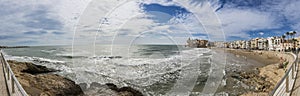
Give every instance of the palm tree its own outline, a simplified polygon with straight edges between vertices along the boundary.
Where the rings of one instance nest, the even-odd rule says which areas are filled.
[[[282,39],[281,43],[282,43],[283,50],[282,51],[286,50],[285,49],[284,43],[285,41],[286,35],[282,35],[281,37]]]
[[[283,43],[286,37],[286,35],[282,35],[281,37],[282,39],[282,43]]]
[[[292,31],[292,34],[293,38],[294,38],[297,32],[296,31]]]
[[[289,42],[289,36],[291,35],[290,32],[286,32],[286,35],[288,39],[287,39]]]
[[[293,39],[292,40],[293,46],[294,44],[293,48],[295,49],[295,42],[296,40],[294,38],[297,32],[295,31],[293,31],[290,33]]]
[[[289,37],[293,38],[291,37],[293,36],[293,32],[289,31],[290,32],[286,32],[286,34],[288,37],[287,41],[289,42],[287,42],[288,46],[288,50],[290,50],[290,45],[291,41],[290,43],[291,40],[289,40],[290,38]]]

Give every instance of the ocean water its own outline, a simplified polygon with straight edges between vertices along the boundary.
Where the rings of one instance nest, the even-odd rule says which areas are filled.
[[[4,49],[5,57],[10,60],[15,60],[19,61],[32,62],[36,64],[41,65],[60,70],[57,74],[67,77],[74,81],[78,84],[83,83],[89,84],[95,82],[103,84],[108,83],[114,83],[119,87],[126,86],[130,86],[139,90],[146,95],[184,95],[190,94],[191,95],[195,95],[217,93],[223,95],[228,93],[217,91],[217,90],[226,85],[226,78],[223,77],[226,75],[225,67],[226,63],[226,54],[221,51],[212,50],[207,48],[188,48],[184,46],[170,45],[135,45],[131,46],[121,45],[98,45],[96,46],[36,46],[28,48],[20,48]]]

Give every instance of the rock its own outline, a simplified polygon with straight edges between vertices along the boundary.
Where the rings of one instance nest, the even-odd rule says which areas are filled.
[[[21,71],[21,72],[25,72],[31,74],[39,74],[53,72],[59,71],[57,70],[48,68],[44,66],[39,65],[35,65],[31,63],[25,63],[27,67],[27,69]]]
[[[27,93],[32,96],[143,96],[143,94],[139,91],[133,88],[129,87],[125,87],[119,88],[114,84],[113,83],[101,84],[94,82],[91,83],[89,88],[87,88],[87,84],[85,83],[75,84],[75,82],[67,78],[60,76],[56,74],[41,74],[44,73],[54,72],[58,70],[56,70],[47,68],[48,67],[32,64],[34,63],[22,62],[12,61],[8,61],[14,73],[21,84]]]
[[[143,94],[139,91],[130,87],[126,87],[118,88],[115,84],[111,83],[107,83],[103,85],[99,84],[100,83],[93,82],[92,84],[91,82],[90,88],[86,89],[85,94],[90,96],[91,95],[95,95],[108,96],[106,95],[113,96],[143,96]]]
[[[121,88],[117,91],[121,94],[125,94],[120,96],[142,96],[144,95],[140,92],[130,87],[123,87]],[[125,95],[126,92],[127,95]],[[128,94],[131,93],[130,95]]]
[[[242,78],[240,75],[236,74],[232,74],[231,77],[236,79],[241,80]]]
[[[83,91],[81,90],[80,86],[75,84],[75,82],[71,80],[61,76],[54,74],[40,74],[43,73],[55,72],[57,70],[47,68],[44,66],[36,65],[32,63],[25,62],[9,61],[8,61],[14,73],[24,89],[29,95],[34,96],[71,96],[79,96],[83,95]]]
[[[241,81],[252,88],[251,90],[255,91],[256,92],[268,92],[272,90],[271,87],[272,86],[274,86],[270,81],[266,80],[266,77],[264,77],[258,74],[255,73],[257,72],[242,72],[241,74],[240,72],[241,79],[242,77]]]
[[[111,83],[107,83],[104,85],[108,86],[108,88],[115,91],[119,91],[119,89],[115,84]]]

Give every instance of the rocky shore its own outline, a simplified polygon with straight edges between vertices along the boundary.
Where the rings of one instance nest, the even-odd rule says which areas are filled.
[[[79,84],[83,90],[86,96],[100,96],[98,95],[103,96],[143,96],[143,94],[137,90],[134,89],[130,87],[125,87],[119,88],[114,84],[113,83],[101,84],[94,82],[92,83],[91,83],[89,88],[87,88],[87,84],[83,83]]]
[[[29,95],[34,96],[143,96],[143,94],[137,90],[134,89],[130,87],[125,87],[119,88],[115,85],[111,83],[103,84],[95,83],[95,82],[91,84],[89,88],[87,88],[87,84],[75,84],[75,82],[69,79],[59,75],[55,74],[52,73],[60,70],[58,70],[47,68],[44,66],[36,65],[32,63],[26,62],[21,62],[13,61],[9,60],[8,62],[10,65],[14,73],[22,86]]]
[[[22,86],[29,95],[34,96],[44,96],[69,95],[83,95],[83,91],[81,90],[80,86],[75,84],[75,82],[61,76],[54,74],[49,74],[49,73],[57,71],[57,70],[47,68],[43,66],[35,65],[33,63],[23,62],[12,61],[8,61],[14,73]]]
[[[288,54],[278,52],[266,51],[256,51],[236,50],[227,50],[226,48],[226,51],[236,56],[237,57],[239,57],[250,60],[254,60],[261,64],[257,65],[259,64],[254,64],[247,66],[246,66],[239,71],[233,72],[227,75],[230,77],[235,80],[239,82],[245,90],[239,95],[246,96],[268,96],[268,93],[271,92],[276,85],[280,80],[281,78],[285,73],[286,68],[280,68],[279,62],[280,63],[281,62],[280,58],[285,59],[285,62],[291,62],[286,66],[290,66],[292,61],[294,60],[293,56]]]

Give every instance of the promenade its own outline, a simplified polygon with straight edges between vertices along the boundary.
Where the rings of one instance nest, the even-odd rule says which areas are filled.
[[[300,72],[299,68],[300,66],[296,66],[298,67],[296,78],[295,84],[292,90],[292,92],[291,96],[300,96],[300,76],[299,72]],[[299,55],[297,56],[299,57]],[[299,59],[300,58],[298,58],[298,59]],[[299,63],[299,62],[298,61],[298,63]]]
[[[1,62],[0,67],[0,95],[3,96],[9,96],[8,91],[8,89],[6,83],[4,71],[4,66],[3,68],[4,64],[2,60],[0,60],[0,64]]]
[[[21,85],[18,81],[14,74],[9,65],[6,61],[2,52],[1,50],[0,53],[0,96],[28,96],[27,94]]]

